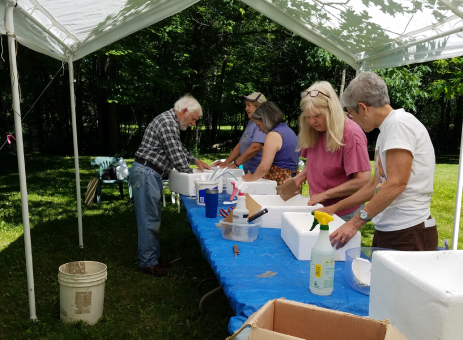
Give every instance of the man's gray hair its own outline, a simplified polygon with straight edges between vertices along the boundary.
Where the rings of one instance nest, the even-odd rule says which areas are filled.
[[[274,129],[277,125],[283,121],[283,115],[281,111],[275,103],[271,101],[267,101],[259,105],[251,117],[255,120],[261,121],[263,126],[263,132],[267,134]]]
[[[201,106],[197,100],[192,96],[188,94],[176,101],[174,105],[174,109],[180,112],[181,111],[186,108],[187,108],[188,115],[194,112],[198,112],[199,113],[199,117],[202,117],[202,110]]]
[[[358,103],[363,103],[369,106],[375,107],[379,107],[390,104],[390,100],[387,87],[382,78],[373,72],[361,72],[356,78],[351,81],[349,85],[344,91],[341,98],[341,105],[344,107],[348,107],[352,108],[358,113]]]

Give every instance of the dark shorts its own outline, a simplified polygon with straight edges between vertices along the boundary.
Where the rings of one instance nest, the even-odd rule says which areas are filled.
[[[384,232],[376,230],[373,239],[372,246],[404,251],[433,251],[437,250],[438,240],[437,226],[426,227],[424,222],[421,223],[406,229],[388,232]]]

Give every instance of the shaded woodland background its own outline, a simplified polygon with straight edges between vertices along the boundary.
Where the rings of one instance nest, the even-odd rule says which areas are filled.
[[[298,133],[298,125],[300,92],[319,79],[329,81],[338,92],[341,86],[342,72],[346,68],[346,86],[355,75],[355,70],[326,51],[303,39],[238,1],[216,0],[204,0],[178,14],[129,36],[85,58],[74,62],[76,106],[79,153],[83,155],[115,155],[132,158],[138,146],[146,126],[156,115],[170,109],[179,96],[190,92],[203,106],[204,115],[195,128],[182,133],[182,139],[186,147],[194,153],[209,152],[236,144],[243,127],[248,123],[241,96],[256,91],[263,92],[269,100],[275,101],[284,112],[286,121]],[[393,108],[402,107],[416,115],[428,129],[438,155],[455,154],[459,150],[463,110],[463,86],[460,82],[463,63],[463,57],[376,71],[388,84]],[[46,154],[72,155],[72,134],[67,65],[19,45],[17,57],[21,91],[23,122],[25,146],[26,152],[40,152]],[[6,36],[2,36],[2,43],[4,48],[0,62],[0,147],[4,142],[7,134],[14,134],[14,127]],[[366,135],[373,148],[378,130]],[[37,102],[35,102],[52,78],[51,84]],[[1,152],[17,148],[7,145]]]

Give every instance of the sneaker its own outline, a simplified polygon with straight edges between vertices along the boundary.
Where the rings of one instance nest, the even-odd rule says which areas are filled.
[[[158,266],[159,266],[163,268],[170,268],[172,267],[172,263],[168,261],[167,261],[160,257],[159,259],[158,257]]]
[[[151,267],[140,267],[140,271],[141,273],[155,276],[160,277],[165,276],[168,274],[168,270],[159,264],[156,265]]]

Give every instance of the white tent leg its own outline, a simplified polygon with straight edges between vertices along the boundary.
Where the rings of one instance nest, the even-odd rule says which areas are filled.
[[[84,248],[83,241],[82,215],[81,202],[81,195],[80,180],[78,148],[77,132],[76,121],[75,100],[74,87],[74,82],[73,61],[72,56],[69,56],[68,62],[69,72],[69,77],[70,97],[71,103],[72,123],[73,137],[74,157],[75,169],[76,187],[77,199],[78,221],[79,247]]]
[[[459,229],[460,221],[461,206],[462,196],[463,174],[463,168],[462,164],[463,156],[463,127],[462,132],[460,148],[459,166],[457,186],[457,190],[456,197],[455,206],[454,223],[452,241],[452,250],[457,250],[458,246]]]
[[[24,154],[21,117],[19,94],[18,76],[16,58],[16,48],[14,36],[14,28],[13,13],[14,7],[8,2],[5,18],[8,37],[10,72],[12,90],[15,128],[17,149],[18,166],[20,185],[23,224],[26,262],[30,318],[34,320],[37,319],[35,303],[35,295],[33,269],[32,255],[30,233],[29,214]]]

